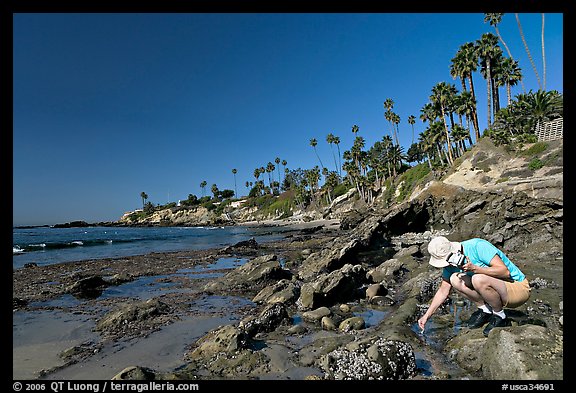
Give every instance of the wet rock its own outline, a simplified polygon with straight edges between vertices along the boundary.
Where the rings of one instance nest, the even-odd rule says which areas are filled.
[[[415,356],[412,347],[405,342],[382,339],[377,339],[370,343],[365,343],[355,346],[349,346],[332,351],[321,358],[321,366],[325,372],[326,379],[349,380],[395,380],[408,379],[414,375],[417,369]]]
[[[14,310],[22,308],[27,306],[28,302],[26,299],[22,299],[17,297],[13,297],[12,301]]]
[[[306,283],[302,286],[300,296],[297,302],[299,308],[304,309],[312,309],[323,306],[329,306],[339,302],[347,301],[358,297],[358,290],[366,280],[366,273],[364,268],[360,265],[352,265],[348,264],[340,269],[327,274],[323,274],[316,281]]]
[[[146,381],[155,380],[156,376],[154,371],[148,368],[137,366],[130,366],[125,368],[113,377],[112,376],[112,380],[144,380]]]
[[[195,347],[189,355],[189,359],[208,359],[222,352],[230,354],[246,347],[247,340],[247,336],[245,332],[232,325],[225,325],[211,331],[195,342]]]
[[[462,332],[457,336],[449,341],[446,346],[445,351],[450,354],[450,358],[457,363],[464,369],[473,372],[481,372],[483,366],[482,363],[482,354],[487,340],[483,335],[481,331],[483,329],[475,329]]]
[[[397,259],[389,259],[367,273],[367,276],[372,282],[377,283],[393,278],[401,274],[402,269],[404,269],[404,263]]]
[[[308,331],[308,329],[300,324],[299,324],[291,326],[288,330],[288,334],[293,335],[299,335],[304,333]]]
[[[490,333],[483,349],[481,358],[483,375],[488,379],[499,380],[503,379],[512,380],[542,380],[563,379],[563,343],[562,337],[553,335],[549,330],[541,326],[531,325],[525,325],[517,327],[493,329]]]
[[[395,304],[396,302],[392,297],[388,295],[384,296],[377,295],[369,299],[369,304],[370,304],[378,306],[390,306]]]
[[[86,299],[92,299],[97,298],[102,295],[103,290],[110,284],[100,276],[95,275],[93,276],[85,277],[80,279],[71,285],[66,288],[65,292],[73,295],[79,298]]]
[[[268,285],[274,284],[283,279],[289,279],[293,276],[290,271],[282,268],[276,255],[269,254],[252,259],[240,267],[233,270],[222,277],[216,279],[205,286],[204,290],[209,293],[224,293],[229,294],[236,291],[248,293],[252,292],[256,294]]]
[[[325,316],[321,318],[320,324],[322,329],[325,330],[336,330],[336,325],[333,319],[327,316]]]
[[[328,273],[341,268],[346,264],[356,264],[358,251],[362,248],[362,239],[355,237],[351,239],[346,238],[336,239],[331,247],[323,249],[319,252],[315,252],[306,258],[299,268],[297,275],[299,279],[306,281],[313,279],[320,273]]]
[[[364,329],[365,325],[365,320],[361,317],[357,316],[355,317],[351,317],[344,320],[339,324],[338,329],[343,332],[348,332],[354,330],[359,330]]]
[[[378,296],[385,296],[388,292],[386,288],[382,285],[378,283],[379,284],[373,284],[367,287],[366,292],[366,299],[371,300],[375,297]]]
[[[124,283],[129,282],[134,280],[134,278],[132,275],[124,273],[118,273],[105,280],[109,285],[114,286],[120,285]]]
[[[250,239],[245,241],[241,241],[231,246],[227,247],[223,250],[223,252],[228,253],[232,253],[240,250],[245,249],[255,250],[259,248],[259,246],[257,242],[254,238],[250,238]]]
[[[288,314],[285,306],[281,303],[274,303],[265,307],[263,311],[256,317],[250,316],[240,322],[238,328],[246,333],[247,336],[251,338],[262,332],[270,332],[274,330],[282,324],[288,324],[291,320]]]
[[[115,310],[107,314],[96,323],[96,331],[114,331],[121,330],[131,323],[139,324],[146,320],[170,312],[170,307],[157,299],[148,299],[148,300],[122,306]]]
[[[274,284],[263,288],[252,300],[253,302],[261,304],[262,303],[272,304],[277,303],[281,303],[290,304],[295,302],[300,293],[300,286],[294,282],[286,279],[282,279]]]

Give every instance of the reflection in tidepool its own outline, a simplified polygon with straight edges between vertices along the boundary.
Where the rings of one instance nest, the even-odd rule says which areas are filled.
[[[61,352],[69,348],[88,342],[92,342],[98,339],[98,335],[91,331],[95,323],[87,316],[58,311],[46,310],[48,311],[18,311],[13,313],[13,379],[37,379],[39,371],[65,364],[59,356]]]

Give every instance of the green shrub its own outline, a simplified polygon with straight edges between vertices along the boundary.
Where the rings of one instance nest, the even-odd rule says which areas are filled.
[[[205,208],[209,211],[212,211],[216,209],[217,207],[212,201],[208,201],[201,204],[201,206]]]
[[[402,185],[400,186],[400,190],[398,198],[398,201],[402,201],[410,194],[417,184],[423,179],[430,173],[430,169],[426,163],[422,163],[415,166],[409,169],[400,176],[398,184],[403,181]]]
[[[538,142],[536,143],[535,143],[529,148],[521,152],[520,155],[526,157],[534,157],[543,152],[548,148],[548,144],[544,142]]]
[[[340,196],[345,194],[352,186],[350,184],[343,182],[334,187],[334,188],[332,192],[332,198],[334,199]]]
[[[537,158],[533,158],[535,159],[532,159],[528,166],[530,170],[536,170],[541,168],[544,166],[543,162],[539,159]]]

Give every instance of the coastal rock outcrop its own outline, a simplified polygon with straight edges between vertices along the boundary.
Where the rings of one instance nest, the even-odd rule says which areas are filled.
[[[373,208],[361,223],[331,242],[328,246],[297,263],[289,264],[297,273],[290,279],[277,280],[264,288],[257,298],[260,302],[290,287],[290,295],[282,303],[291,315],[301,309],[303,319],[311,324],[308,328],[320,329],[335,335],[332,350],[311,350],[327,344],[324,339],[311,343],[309,350],[301,348],[299,357],[291,361],[322,368],[325,379],[409,379],[416,371],[412,346],[422,346],[421,338],[410,327],[424,311],[439,284],[437,271],[428,267],[426,245],[432,236],[443,234],[457,241],[472,237],[486,237],[507,252],[540,290],[526,306],[509,314],[515,322],[512,327],[494,330],[487,338],[477,331],[466,330],[454,335],[451,299],[439,309],[436,323],[447,326],[438,340],[447,341],[444,356],[456,360],[465,371],[489,379],[507,378],[520,379],[558,378],[562,376],[562,337],[559,319],[561,312],[543,304],[560,304],[557,282],[553,291],[546,291],[547,281],[536,276],[543,273],[542,262],[554,269],[559,268],[550,263],[550,255],[561,259],[563,239],[563,201],[546,198],[534,199],[522,192],[479,192],[434,181],[414,199],[388,209]],[[364,319],[359,314],[346,315],[342,304],[357,304],[359,308],[378,307],[366,299],[367,289],[377,282],[387,290],[380,308],[386,313],[395,304],[394,310],[380,323],[367,329]],[[274,331],[262,331],[262,340],[269,340],[276,334],[291,334],[278,324]],[[544,353],[548,354],[546,367],[535,373],[533,365]],[[339,335],[353,333],[352,341],[342,342]],[[508,368],[511,361],[519,363],[514,371]],[[295,288],[300,288],[300,296],[294,301]],[[367,340],[370,344],[355,344],[356,340]],[[532,255],[531,260],[524,259],[526,254]],[[463,310],[463,319],[469,311]]]
[[[417,369],[415,356],[412,347],[404,342],[379,338],[367,341],[353,342],[344,347],[332,351],[323,357],[321,361],[322,368],[326,371],[326,379],[347,380],[391,380],[408,379],[414,375]]]
[[[283,268],[278,260],[277,255],[270,254],[258,257],[231,271],[224,276],[216,279],[205,286],[204,290],[209,293],[217,292],[224,292],[228,293],[238,291],[249,291],[255,294],[271,283],[275,283],[279,280],[284,279],[289,279],[293,276],[290,271]]]

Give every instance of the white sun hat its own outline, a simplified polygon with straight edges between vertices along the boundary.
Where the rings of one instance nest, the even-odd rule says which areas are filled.
[[[461,250],[461,242],[449,241],[446,237],[440,236],[434,238],[429,242],[428,247],[428,251],[431,257],[429,263],[433,266],[438,268],[442,268],[448,265],[446,258],[451,253],[455,253]]]

